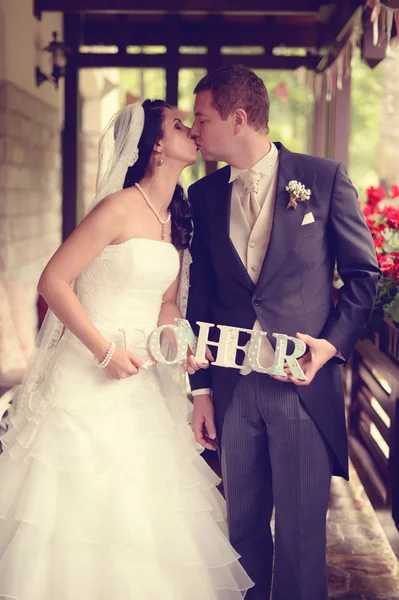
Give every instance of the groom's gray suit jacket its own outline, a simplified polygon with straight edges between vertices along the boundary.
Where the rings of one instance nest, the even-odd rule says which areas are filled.
[[[350,181],[342,164],[331,160],[293,153],[276,142],[280,154],[275,207],[270,241],[257,284],[253,284],[230,238],[229,231],[231,199],[230,168],[226,166],[189,187],[189,198],[193,211],[194,230],[188,316],[194,331],[198,333],[197,320],[251,329],[257,318],[274,346],[273,333],[283,333],[293,336],[298,332],[329,340],[347,361],[363,330],[373,306],[380,274],[370,233],[360,210],[356,191]],[[334,358],[319,371],[311,385],[297,388],[298,395],[335,455],[334,474],[348,477],[347,439],[345,423],[341,360]],[[240,376],[238,369],[211,367],[190,377],[192,389],[212,388],[218,434],[221,435],[224,416],[234,388]],[[296,179],[312,191],[309,202],[298,204],[297,209],[286,210],[288,198],[287,183]],[[337,306],[332,301],[332,282],[335,262],[344,283]],[[316,220],[311,227],[301,227],[304,214],[310,210]],[[215,328],[211,334],[213,340],[219,339]],[[239,341],[245,344],[245,333]]]

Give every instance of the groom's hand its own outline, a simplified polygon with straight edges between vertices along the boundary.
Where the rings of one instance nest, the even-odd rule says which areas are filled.
[[[209,347],[206,347],[205,362],[199,362],[192,353],[189,349],[188,355],[186,359],[183,364],[183,368],[191,375],[196,374],[194,373],[200,369],[205,369],[209,368],[209,364],[214,361],[214,358],[211,351],[210,351]]]
[[[192,416],[191,425],[197,442],[205,448],[211,450],[217,450],[216,430],[214,416],[214,406],[210,395],[205,394],[203,395],[198,395],[194,397],[194,406]]]
[[[296,337],[301,340],[307,345],[308,349],[305,355],[298,359],[298,361],[307,379],[306,381],[299,380],[294,377],[293,376],[289,367],[286,363],[284,370],[288,377],[272,376],[279,381],[294,383],[297,386],[306,386],[310,384],[314,378],[316,374],[324,365],[327,362],[337,354],[337,348],[325,339],[319,339],[305,334],[297,333]]]

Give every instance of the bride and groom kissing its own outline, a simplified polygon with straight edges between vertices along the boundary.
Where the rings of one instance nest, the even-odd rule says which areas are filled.
[[[101,140],[97,194],[87,216],[54,255],[43,272],[38,288],[50,307],[39,337],[38,350],[21,385],[10,392],[13,408],[0,459],[0,596],[25,600],[130,600],[237,600],[244,596],[249,600],[277,600],[328,600],[325,547],[326,517],[331,475],[348,476],[344,405],[340,366],[348,359],[373,306],[379,274],[371,238],[344,166],[333,161],[295,153],[268,139],[269,101],[264,82],[244,66],[222,68],[204,77],[195,88],[194,121],[190,130],[182,124],[177,110],[158,100],[125,107],[112,119]],[[186,317],[197,335],[199,322],[298,336],[308,348],[299,362],[307,380],[296,379],[286,364],[285,377],[255,372],[241,353],[240,369],[211,366],[217,334],[211,329],[206,361],[200,362],[189,353],[180,369],[188,371],[194,401],[189,429],[184,391],[158,363],[148,367],[123,340],[132,339],[137,328],[147,332]],[[187,200],[178,180],[181,170],[196,161],[198,149],[206,160],[226,162],[226,166],[190,186]],[[198,445],[219,452],[227,507],[228,537],[223,533],[225,505],[216,487],[219,480],[198,453]],[[273,361],[275,339],[262,335],[260,362],[266,367]],[[332,302],[331,287],[336,262],[344,283],[337,305]],[[244,347],[249,335],[241,331],[238,342]],[[274,540],[269,525],[275,508]]]

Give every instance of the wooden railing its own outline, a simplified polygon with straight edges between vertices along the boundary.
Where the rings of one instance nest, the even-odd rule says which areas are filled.
[[[347,397],[349,440],[350,454],[374,506],[388,506],[392,508],[392,515],[399,530],[399,330],[393,329],[386,322],[384,328],[374,341],[363,341],[359,342],[345,371],[345,378]]]

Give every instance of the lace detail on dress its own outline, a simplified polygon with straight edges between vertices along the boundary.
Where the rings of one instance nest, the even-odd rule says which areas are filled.
[[[135,329],[147,328],[151,331],[156,328],[163,295],[177,276],[179,267],[179,256],[174,246],[154,240],[135,238],[121,244],[107,247],[94,259],[75,281],[74,289],[87,315],[104,336],[123,347],[122,327],[130,336]],[[68,365],[55,365],[59,359],[55,355],[64,331],[63,325],[52,312],[48,311],[46,325],[42,331],[52,334],[46,336],[50,339],[38,339],[39,347],[38,356],[32,358],[32,366],[25,384],[10,391],[8,397],[2,398],[2,406],[13,400],[14,409],[12,413],[18,412],[44,414],[56,404],[61,369],[68,369]],[[66,330],[62,351],[67,347],[80,354],[83,359],[92,358],[89,352],[74,335]],[[47,351],[41,355],[40,344],[45,344]]]
[[[189,249],[185,249],[183,255],[182,265],[181,272],[181,276],[179,284],[178,297],[178,305],[184,319],[186,317],[188,301],[189,290],[190,284],[190,266],[192,262],[192,258]]]

